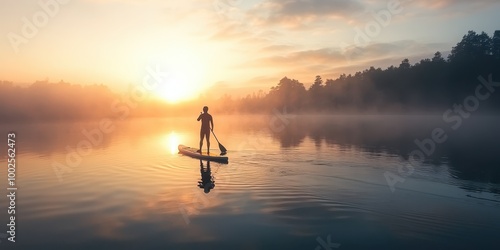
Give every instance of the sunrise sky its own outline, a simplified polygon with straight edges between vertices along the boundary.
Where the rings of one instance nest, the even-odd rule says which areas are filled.
[[[197,96],[203,90],[241,94],[261,89],[266,91],[284,76],[295,78],[308,85],[320,74],[324,78],[336,78],[342,73],[353,73],[371,66],[384,68],[391,65],[397,65],[407,56],[412,64],[421,59],[430,57],[438,50],[446,54],[468,30],[485,31],[491,36],[495,29],[500,29],[500,2],[496,0],[415,0],[411,1],[333,0],[190,0],[177,1],[145,0],[46,0],[36,1],[2,0],[0,4],[0,28],[3,37],[0,41],[0,79],[25,84],[49,78],[51,82],[64,81],[79,84],[103,83],[116,91],[123,91],[132,84],[139,84],[147,74],[147,68],[157,65],[170,73],[170,86],[159,91],[172,93],[176,88],[181,99]],[[35,31],[26,28],[26,20],[35,27]],[[45,8],[42,3],[51,3]]]

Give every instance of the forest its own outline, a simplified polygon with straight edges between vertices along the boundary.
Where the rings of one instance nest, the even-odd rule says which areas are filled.
[[[399,66],[391,66],[385,69],[371,67],[361,72],[347,75],[343,74],[336,79],[328,79],[324,80],[318,75],[311,86],[307,90],[302,82],[286,77],[282,78],[276,86],[272,87],[267,95],[250,95],[236,103],[241,105],[231,105],[247,111],[264,110],[270,107],[274,108],[285,107],[288,112],[297,113],[321,112],[344,113],[404,113],[409,112],[432,113],[441,112],[456,104],[463,103],[465,98],[475,94],[476,87],[481,83],[479,76],[488,81],[490,76],[495,83],[500,81],[500,31],[496,31],[492,37],[483,32],[479,34],[470,30],[457,45],[453,47],[448,57],[444,58],[439,50],[432,58],[423,59],[412,65],[407,58],[402,61]],[[494,111],[500,109],[500,96],[491,95],[484,103],[482,110]]]
[[[463,104],[467,97],[475,94],[481,80],[499,82],[500,78],[500,31],[495,31],[491,37],[484,32],[480,34],[470,30],[451,50],[450,54],[445,59],[440,51],[436,52],[433,57],[411,64],[408,59],[403,59],[399,66],[391,66],[385,69],[372,67],[356,74],[341,75],[336,79],[324,79],[319,75],[314,78],[314,83],[307,88],[304,84],[292,78],[285,76],[274,86],[267,91],[260,91],[241,98],[236,98],[226,95],[214,100],[203,95],[196,100],[175,105],[152,99],[148,99],[138,103],[134,103],[103,85],[80,85],[63,82],[53,83],[46,81],[38,81],[27,87],[21,87],[7,81],[0,81],[0,119],[10,121],[24,120],[91,119],[105,117],[116,117],[121,118],[143,116],[165,116],[197,114],[203,105],[209,105],[212,112],[229,114],[238,113],[269,113],[276,109],[292,113],[371,114],[441,113],[457,104]],[[493,87],[485,100],[481,100],[480,111],[494,113],[500,109],[500,93],[496,93]],[[483,87],[483,96],[490,89]]]

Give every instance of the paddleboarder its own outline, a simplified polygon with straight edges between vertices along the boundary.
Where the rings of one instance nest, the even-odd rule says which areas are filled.
[[[212,116],[208,113],[208,107],[204,105],[203,109],[203,113],[201,113],[197,119],[197,121],[201,121],[200,138],[199,149],[197,152],[201,153],[202,152],[203,140],[205,136],[207,143],[207,153],[209,153],[210,149],[210,132],[214,127],[213,120]]]

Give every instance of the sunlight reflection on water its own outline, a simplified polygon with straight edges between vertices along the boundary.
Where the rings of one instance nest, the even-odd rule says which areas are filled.
[[[182,140],[181,136],[175,132],[173,130],[172,132],[165,136],[164,141],[167,148],[172,155],[178,154],[178,146]]]

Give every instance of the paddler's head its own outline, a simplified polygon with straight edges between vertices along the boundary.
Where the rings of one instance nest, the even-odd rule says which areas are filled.
[[[203,107],[203,112],[206,113],[208,112],[208,107],[206,106]]]
[[[213,190],[213,184],[211,183],[207,183],[204,187],[204,193],[209,193],[212,188]]]

